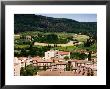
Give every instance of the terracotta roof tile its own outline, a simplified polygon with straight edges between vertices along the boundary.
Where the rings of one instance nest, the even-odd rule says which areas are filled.
[[[66,55],[70,54],[70,52],[58,51],[58,54],[62,55]]]
[[[42,59],[42,58],[38,56],[37,57],[33,57],[32,60],[34,61],[37,60],[35,61],[40,60]]]
[[[66,65],[66,62],[56,62],[58,63],[54,63],[57,65]]]
[[[52,63],[54,61],[50,60],[44,60],[40,59],[36,61],[39,63],[43,63],[41,62],[46,63],[49,62],[47,63]]]

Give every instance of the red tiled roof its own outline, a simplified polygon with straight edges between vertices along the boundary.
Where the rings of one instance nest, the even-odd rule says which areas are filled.
[[[58,54],[63,55],[67,55],[71,52],[67,52],[59,51]]]
[[[57,65],[66,65],[66,62],[56,62],[58,63],[54,63]]]
[[[33,57],[32,60],[35,61],[43,59],[42,58],[38,56],[37,57]]]
[[[51,58],[51,60],[59,61],[60,60],[65,60],[62,58]]]
[[[84,60],[71,60],[71,62],[83,63],[91,63],[91,62]]]
[[[51,63],[54,61],[50,60],[44,60],[40,59],[42,60],[37,60],[38,63],[48,63],[46,62]]]

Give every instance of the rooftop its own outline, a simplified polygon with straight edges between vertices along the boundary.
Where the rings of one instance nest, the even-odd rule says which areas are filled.
[[[69,60],[72,62],[83,63],[93,63],[91,61],[83,60]]]
[[[42,58],[38,56],[34,57],[31,59],[34,61],[41,60]]]
[[[52,63],[54,61],[50,60],[44,60],[40,59],[36,61],[39,63]]]
[[[70,54],[70,52],[58,51],[58,54],[62,55],[66,55]]]

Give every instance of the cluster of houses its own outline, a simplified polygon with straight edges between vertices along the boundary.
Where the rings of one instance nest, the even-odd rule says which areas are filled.
[[[45,65],[46,67],[49,71],[60,71],[58,70],[62,71],[66,71],[66,66],[68,62],[70,62],[72,67],[73,71],[77,69],[74,69],[79,66],[83,66],[90,67],[94,68],[96,71],[96,66],[97,66],[95,63],[95,67],[92,61],[84,60],[77,60],[73,59],[75,60],[70,59],[70,52],[67,52],[55,50],[52,50],[45,52],[45,56],[43,57],[35,56],[37,57],[15,57],[14,60],[14,76],[20,76],[20,68],[23,67],[28,66],[26,65],[34,64],[32,65],[37,66],[42,69]],[[69,59],[67,60],[65,60],[65,56],[68,56]]]

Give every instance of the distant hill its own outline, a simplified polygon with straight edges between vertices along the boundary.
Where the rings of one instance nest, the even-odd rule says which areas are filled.
[[[89,33],[96,34],[97,32],[97,23],[95,22],[79,22],[71,19],[63,18],[55,18],[38,15],[30,14],[15,14],[14,17],[14,32],[17,33],[28,31],[34,31],[49,32],[61,32],[76,33],[81,33],[85,34]]]

